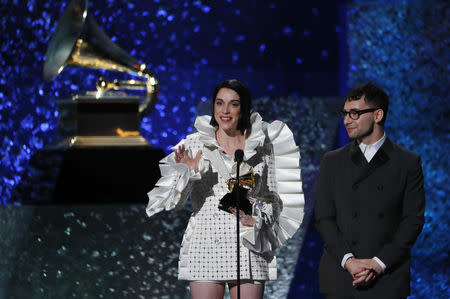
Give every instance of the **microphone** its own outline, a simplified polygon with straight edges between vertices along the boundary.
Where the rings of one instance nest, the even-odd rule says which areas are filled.
[[[239,230],[240,222],[240,202],[239,204],[240,199],[239,188],[240,190],[239,181],[239,167],[243,159],[244,155],[244,151],[238,148],[235,152],[235,161],[237,162],[236,173],[236,177],[235,188],[233,188],[236,206],[236,233],[237,267],[237,295],[238,299],[240,299],[240,257],[240,228]]]
[[[235,152],[235,161],[239,163],[241,163],[243,159],[244,155],[244,154],[243,150],[239,149],[238,148]]]

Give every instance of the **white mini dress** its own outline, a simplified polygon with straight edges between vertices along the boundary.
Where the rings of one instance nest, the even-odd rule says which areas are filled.
[[[225,153],[215,138],[215,128],[209,124],[211,116],[200,116],[194,121],[197,132],[189,135],[172,149],[184,144],[190,157],[196,156],[198,150],[202,150],[198,172],[190,171],[186,164],[174,162],[174,152],[160,161],[161,177],[152,190],[148,193],[149,200],[146,210],[147,215],[151,216],[163,210],[169,210],[183,206],[191,194],[193,211],[184,234],[180,251],[178,276],[179,280],[200,281],[232,281],[237,279],[236,220],[235,216],[218,208],[220,199],[229,192],[227,183],[236,173],[234,157]],[[296,232],[302,222],[304,213],[304,198],[301,181],[299,148],[295,143],[292,133],[282,121],[275,121],[271,123],[264,122],[258,113],[253,112],[251,116],[251,132],[246,138],[244,153],[244,160],[240,168],[241,175],[253,168],[255,179],[255,186],[249,190],[248,197],[253,201],[252,216],[259,222],[252,227],[240,225],[240,280],[275,280],[277,276],[275,250]]]

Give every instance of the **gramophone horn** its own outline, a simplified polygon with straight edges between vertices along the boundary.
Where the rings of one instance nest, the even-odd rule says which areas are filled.
[[[140,108],[141,114],[148,110],[149,106],[154,106],[159,86],[156,79],[147,68],[145,64],[141,64],[135,59],[114,43],[110,39],[100,28],[92,16],[88,12],[88,0],[72,0],[68,5],[60,19],[56,29],[50,41],[46,54],[46,59],[44,65],[43,76],[45,80],[49,80],[59,74],[67,65],[109,70],[132,73],[142,77],[146,78],[145,84],[135,80],[130,80],[129,82],[119,81],[123,84],[117,83],[117,88],[127,88],[137,81],[135,89],[144,85],[147,90],[147,96]],[[99,93],[105,91],[98,87]]]
[[[58,25],[52,37],[46,52],[43,75],[44,80],[49,80],[61,72],[69,60],[76,42],[81,35],[83,27],[87,14],[88,0],[80,0],[78,1],[71,1],[68,5],[58,22]]]

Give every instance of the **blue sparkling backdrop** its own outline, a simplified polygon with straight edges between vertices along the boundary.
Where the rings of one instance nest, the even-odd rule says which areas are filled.
[[[391,102],[386,125],[387,135],[396,142],[421,155],[425,181],[426,199],[425,226],[413,249],[412,282],[412,298],[450,298],[449,284],[450,270],[448,257],[449,239],[449,221],[448,212],[450,205],[448,200],[449,188],[448,170],[450,166],[448,157],[449,141],[449,71],[450,49],[449,45],[450,31],[450,7],[448,1],[356,1],[348,7],[348,38],[349,60],[348,85],[353,86],[366,81],[372,81],[384,87],[389,93]]]
[[[313,1],[306,3],[293,3],[286,1],[167,1],[161,0],[145,1],[124,1],[98,0],[89,2],[89,11],[106,34],[129,54],[147,64],[161,83],[160,97],[153,111],[142,119],[141,134],[155,146],[166,151],[192,130],[191,125],[196,115],[196,104],[209,98],[215,85],[226,78],[238,78],[247,83],[255,97],[265,96],[312,95],[338,95],[338,39],[341,31],[335,1]],[[68,1],[28,1],[0,0],[1,26],[0,117],[1,173],[0,194],[3,204],[10,204],[11,192],[18,183],[31,155],[37,150],[57,139],[57,114],[55,102],[76,93],[94,90],[97,78],[102,75],[110,79],[131,79],[128,74],[82,68],[66,68],[48,83],[42,80],[42,70],[47,46]]]

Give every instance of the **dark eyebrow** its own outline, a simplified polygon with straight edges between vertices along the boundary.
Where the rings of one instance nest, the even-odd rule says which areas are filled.
[[[229,102],[236,102],[236,101],[240,103],[240,99],[233,99]],[[220,101],[224,101],[224,100],[220,98],[216,98],[215,101],[220,100]]]

